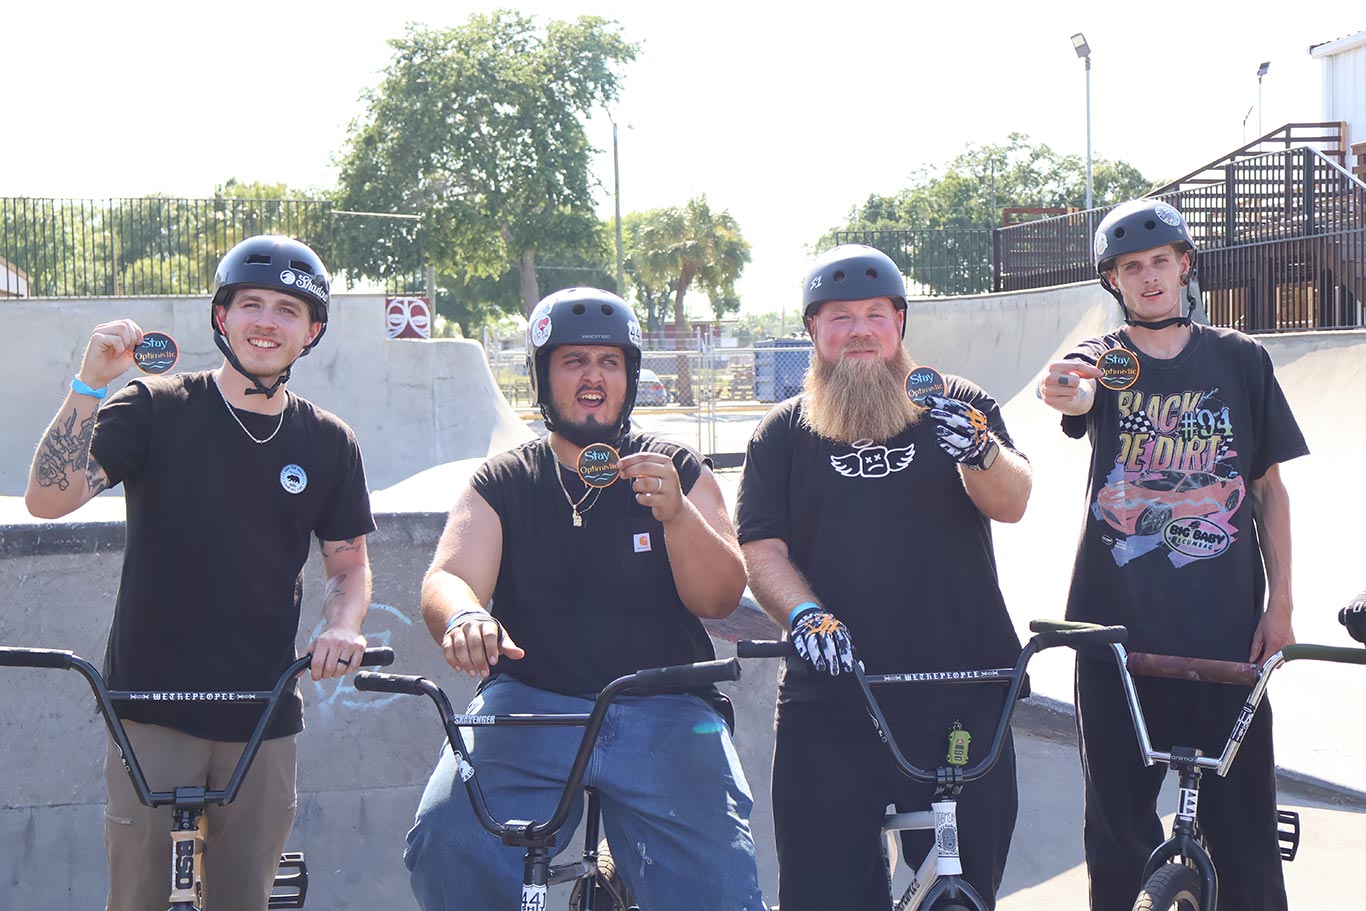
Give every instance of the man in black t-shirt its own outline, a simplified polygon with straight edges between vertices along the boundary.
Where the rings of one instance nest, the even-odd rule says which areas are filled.
[[[744,589],[744,568],[718,485],[705,463],[689,449],[629,430],[641,364],[640,325],[622,299],[594,288],[571,288],[549,295],[531,314],[528,327],[528,371],[550,435],[490,459],[459,494],[423,585],[423,618],[452,668],[483,679],[469,714],[587,713],[597,692],[615,678],[642,668],[709,660],[716,656],[699,618],[728,616]],[[614,702],[583,781],[601,796],[604,827],[617,867],[640,906],[655,911],[762,911],[749,819],[752,797],[730,740],[728,704],[712,686],[697,692],[634,698]],[[524,849],[500,844],[479,827],[462,784],[469,767],[446,746],[427,786],[404,854],[415,895],[424,911],[513,907],[521,894]],[[581,733],[577,728],[478,728],[471,749],[489,808],[501,818],[548,819],[559,797]],[[580,451],[591,444],[608,444],[619,452],[619,477],[591,487],[580,478]]]
[[[1125,328],[1084,342],[1040,377],[1038,394],[1063,415],[1062,430],[1074,439],[1086,435],[1092,444],[1087,513],[1076,557],[1067,615],[1070,619],[1128,626],[1130,650],[1234,661],[1261,662],[1292,642],[1289,502],[1277,465],[1308,452],[1264,348],[1243,333],[1194,324],[1196,250],[1183,216],[1167,203],[1144,198],[1115,208],[1101,223],[1095,237],[1095,261],[1103,285],[1121,305]],[[1163,839],[1155,805],[1165,768],[1142,766],[1116,669],[1106,661],[1078,656],[1076,694],[1086,793],[1085,841],[1093,911],[1123,911],[1133,904],[1148,855]],[[1263,701],[1227,778],[1204,776],[1198,817],[1219,875],[1219,907],[1242,911],[1279,911],[1287,907],[1277,837],[1270,704]],[[1137,683],[1155,748],[1183,745],[1220,753],[1247,693],[1227,686],[1138,678]]]
[[[324,628],[311,645],[313,679],[338,676],[358,666],[366,641],[359,631],[369,603],[370,575],[364,536],[374,529],[359,448],[344,422],[283,389],[294,361],[319,341],[327,322],[330,283],[323,264],[308,246],[288,238],[259,235],[233,247],[218,266],[209,317],[225,363],[215,371],[135,379],[104,402],[108,386],[161,340],[127,319],[97,325],[70,392],[38,446],[25,499],[33,515],[53,519],[69,514],[106,488],[124,484],[128,533],[121,579],[106,655],[105,675],[114,690],[194,692],[269,690],[293,659],[302,590],[301,576],[313,533],[320,537],[327,587],[323,597]],[[205,907],[264,911],[295,807],[295,736],[302,728],[301,703],[292,688],[233,804],[208,809],[203,899]],[[152,791],[192,786],[223,789],[260,715],[260,707],[157,701],[121,704],[119,713]],[[139,803],[111,738],[106,755],[106,841],[110,870],[109,911],[164,909],[170,892],[171,808],[150,810]]]
[[[805,319],[815,347],[803,394],[779,405],[762,420],[750,443],[737,503],[737,525],[752,590],[766,610],[790,631],[803,660],[787,660],[780,683],[772,790],[780,879],[780,905],[786,911],[833,908],[883,911],[891,902],[880,842],[884,809],[924,810],[934,789],[902,778],[873,730],[849,671],[859,659],[870,673],[972,670],[1013,665],[1021,649],[997,582],[990,521],[1018,521],[1032,488],[1028,462],[1014,447],[994,400],[975,384],[950,374],[928,408],[912,404],[904,384],[913,364],[903,348],[906,303],[904,281],[889,257],[869,247],[846,244],[817,258],[804,283]],[[995,687],[880,688],[879,701],[909,759],[924,768],[943,765],[949,730],[956,722],[988,743],[1001,705]],[[958,807],[965,880],[992,906],[1004,867],[1016,811],[1013,746],[1008,745],[994,772],[964,789]],[[918,862],[933,840],[928,832],[909,832],[904,840],[907,856]]]

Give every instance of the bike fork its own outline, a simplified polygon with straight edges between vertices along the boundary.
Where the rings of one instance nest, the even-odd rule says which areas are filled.
[[[204,807],[176,807],[173,812],[172,839],[172,865],[170,901],[170,911],[197,911],[200,890],[202,861],[204,845]]]

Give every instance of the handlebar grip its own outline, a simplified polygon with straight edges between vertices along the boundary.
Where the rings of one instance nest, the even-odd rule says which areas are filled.
[[[424,691],[421,685],[425,678],[418,676],[397,675],[363,671],[356,674],[353,679],[353,684],[357,690],[406,694],[415,695],[424,695]]]
[[[1341,663],[1360,664],[1366,664],[1366,649],[1327,646],[1310,644],[1293,644],[1284,647],[1280,652],[1286,661],[1301,659],[1308,659]]]
[[[638,688],[656,688],[696,686],[720,681],[740,679],[741,667],[738,659],[732,658],[685,665],[638,670],[634,675]]]
[[[388,666],[392,664],[395,657],[393,649],[388,647],[375,647],[366,649],[361,660],[361,666]]]
[[[72,667],[73,651],[31,648],[0,647],[0,666],[42,668],[68,669]]]
[[[1066,628],[1046,629],[1036,633],[1034,639],[1039,650],[1060,646],[1065,646],[1080,650],[1089,647],[1124,643],[1127,638],[1127,628],[1123,626],[1099,626],[1091,624],[1069,624]],[[1031,629],[1035,629],[1032,622]]]
[[[1029,626],[1030,632],[1037,633],[1060,631],[1094,629],[1098,626],[1087,622],[1050,619],[1035,619],[1030,622]]]
[[[739,658],[773,658],[788,657],[796,654],[791,642],[787,640],[739,640],[737,644],[736,653]]]
[[[1191,658],[1135,652],[1127,655],[1127,668],[1132,674],[1202,682],[1231,684],[1251,687],[1257,683],[1261,671],[1256,664],[1208,659]]]

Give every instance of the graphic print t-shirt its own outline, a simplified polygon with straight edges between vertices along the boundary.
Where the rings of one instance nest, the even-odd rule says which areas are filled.
[[[967,496],[956,462],[937,445],[936,422],[925,416],[889,441],[841,443],[822,438],[803,425],[801,397],[777,405],[761,422],[750,442],[736,506],[738,540],[782,539],[792,562],[809,582],[821,605],[844,622],[868,674],[970,670],[1013,666],[1020,646],[998,585],[990,523]],[[873,735],[860,695],[850,677],[819,674],[795,658],[784,662],[779,695],[778,726],[785,731],[845,737]],[[917,684],[878,689],[877,697],[889,721],[922,721],[928,714],[955,713],[949,706],[986,701],[995,713],[1004,689],[988,685]],[[979,387],[959,377],[947,375],[945,396],[969,402],[986,414],[991,430],[1003,446],[1014,448],[995,401]]]
[[[1261,609],[1265,580],[1253,519],[1252,484],[1273,465],[1309,452],[1277,380],[1268,354],[1256,341],[1236,331],[1195,325],[1189,345],[1173,359],[1156,359],[1141,352],[1123,330],[1081,343],[1067,358],[1094,364],[1108,350],[1121,347],[1138,355],[1138,377],[1131,387],[1116,391],[1097,385],[1095,405],[1086,416],[1064,416],[1062,428],[1071,437],[1089,436],[1093,448],[1087,497],[1087,514],[1076,559],[1067,617],[1129,627],[1129,649],[1245,661]]]

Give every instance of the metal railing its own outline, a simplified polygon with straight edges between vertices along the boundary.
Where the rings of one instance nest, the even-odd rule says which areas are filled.
[[[330,201],[305,199],[188,199],[159,197],[88,200],[13,197],[0,199],[0,297],[86,297],[208,294],[219,259],[238,241],[257,234],[274,233],[295,237],[314,248],[331,270],[335,289],[382,285],[389,294],[423,293],[425,286],[421,228],[417,217],[336,210]]]
[[[916,296],[936,296],[982,294],[992,290],[992,227],[985,226],[968,229],[899,229],[835,232],[836,244],[855,243],[875,247],[888,255],[907,278],[907,293]]]
[[[1232,161],[1223,166],[1223,179],[1157,195],[1183,213],[1199,250],[1199,284],[1212,324],[1253,332],[1362,327],[1366,294],[1366,186],[1326,155],[1316,149],[1302,148]],[[1090,237],[1109,207],[997,229],[995,233],[995,291],[1020,290],[1095,279]]]

